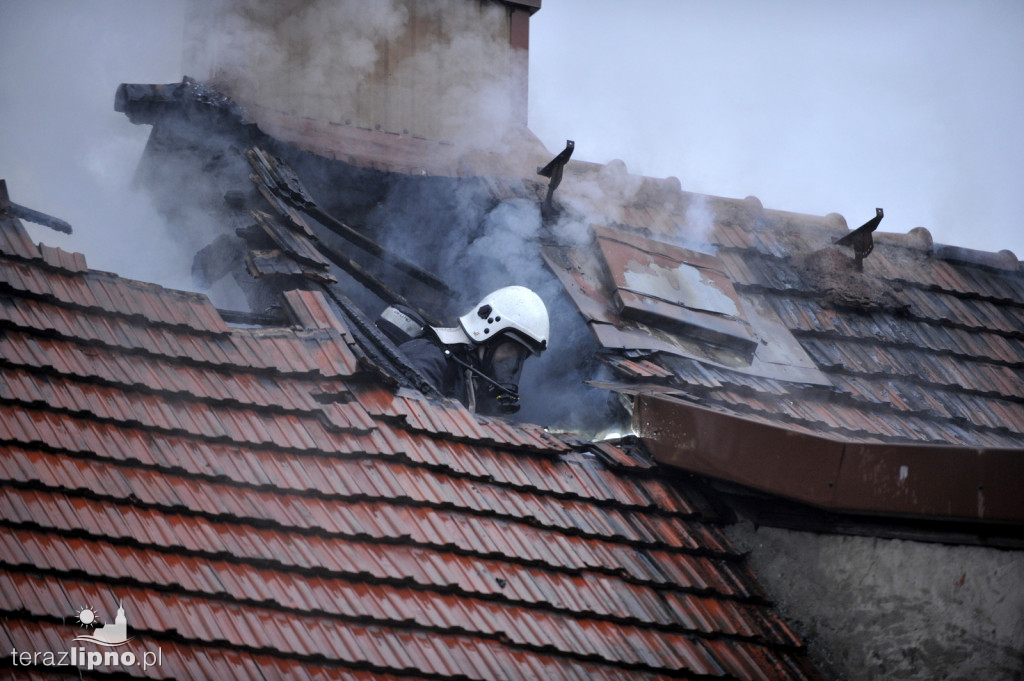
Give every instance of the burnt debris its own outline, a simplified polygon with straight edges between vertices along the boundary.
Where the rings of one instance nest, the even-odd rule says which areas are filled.
[[[250,211],[265,234],[287,255],[306,269],[315,268],[313,273],[302,272],[307,279],[318,279],[317,273],[326,273],[330,264],[334,264],[389,305],[403,305],[411,307],[433,323],[439,323],[429,310],[438,308],[441,302],[454,296],[454,292],[439,278],[384,248],[373,240],[332,216],[317,205],[295,172],[287,163],[258,147],[252,147],[244,153],[254,171],[250,178],[260,193],[277,212],[276,217],[257,211]],[[413,285],[403,287],[411,297],[407,298],[350,255],[352,249],[339,249],[319,238],[306,220],[307,215],[352,246],[356,247],[372,260],[378,261],[392,270],[388,279],[399,278]]]
[[[154,124],[169,114],[174,115],[212,114],[224,119],[226,124],[246,123],[242,107],[227,97],[207,85],[185,75],[181,83],[159,84],[120,84],[116,92],[114,107],[115,111],[126,114],[131,122],[137,124]]]
[[[442,280],[427,271],[387,250],[374,241],[328,213],[314,201],[294,170],[283,161],[271,155],[258,147],[254,147],[246,152],[246,156],[259,175],[251,178],[261,193],[273,204],[281,203],[268,196],[267,192],[280,199],[296,210],[304,212],[338,236],[369,254],[381,260],[400,272],[446,297],[450,297],[455,294]],[[284,206],[283,210],[291,217],[295,212]]]

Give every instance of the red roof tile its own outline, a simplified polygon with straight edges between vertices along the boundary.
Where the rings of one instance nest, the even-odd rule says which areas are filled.
[[[39,248],[42,257],[45,263],[56,269],[62,269],[71,272],[83,272],[87,270],[87,267],[84,255],[78,253],[68,252],[58,248],[41,244]]]
[[[474,416],[458,404],[431,400],[411,391],[392,392],[360,370],[347,330],[320,294],[292,291],[287,300],[307,329],[228,329],[204,299],[81,269],[79,257],[30,247],[15,220],[0,223],[0,275],[6,283],[0,311],[0,644],[20,650],[65,649],[80,630],[68,625],[83,604],[94,605],[106,619],[123,600],[134,652],[160,647],[163,665],[122,671],[152,678],[318,678],[623,679],[714,675],[726,678],[817,678],[800,642],[770,606],[739,553],[704,515],[696,488],[670,485],[651,472],[652,464],[610,443],[580,444],[530,426]]]
[[[749,368],[735,357],[724,361],[711,352],[700,355],[684,343],[663,343],[667,329],[630,335],[598,333],[599,340],[613,344],[627,342],[643,352],[643,338],[652,339],[643,359],[612,354],[603,358],[626,379],[656,383],[660,392],[673,385],[713,408],[753,412],[786,428],[802,422],[820,431],[854,439],[900,442],[933,442],[1024,447],[1024,396],[1019,388],[1024,379],[1024,274],[990,265],[947,260],[916,230],[909,235],[876,234],[875,247],[860,274],[841,264],[850,259],[831,243],[844,233],[832,217],[822,218],[763,210],[756,202],[703,197],[675,191],[647,204],[641,191],[629,223],[616,229],[596,228],[597,239],[633,243],[643,234],[665,234],[669,240],[682,236],[677,226],[664,233],[659,224],[686,224],[685,207],[702,197],[716,218],[710,237],[719,259],[745,305],[777,318],[782,326],[769,328]],[[595,277],[590,287],[568,285],[586,280],[586,258],[565,254],[575,266],[572,277],[562,277],[584,315],[595,322],[627,325],[617,317],[614,288]],[[810,388],[797,376],[758,374],[757,357],[765,347],[793,341],[781,337],[787,330],[826,380]],[[659,254],[667,259],[680,248],[667,242]],[[886,385],[894,376],[902,379],[895,390]],[[764,392],[789,399],[761,399]],[[548,257],[557,272],[559,258]],[[648,248],[660,242],[643,239]]]
[[[0,252],[22,259],[28,260],[39,259],[43,257],[40,248],[31,239],[20,220],[3,216],[3,229],[0,229]]]
[[[904,446],[960,447],[965,462],[980,449],[993,450],[994,457],[1024,448],[1024,271],[1009,252],[987,254],[934,245],[926,230],[918,228],[905,235],[874,233],[874,248],[858,272],[848,251],[833,242],[848,232],[840,216],[819,217],[765,210],[756,199],[735,200],[687,193],[668,182],[633,177],[639,188],[617,215],[605,215],[609,226],[593,224],[593,240],[546,246],[542,252],[603,348],[599,356],[617,375],[604,386],[660,404],[656,412],[663,418],[674,405],[687,412],[693,405],[735,418],[736,429],[751,421],[785,432],[822,436],[850,444],[892,445],[893,456]],[[667,312],[668,304],[701,306],[671,267],[697,239],[687,214],[695,202],[703,203],[710,220],[706,249],[738,309],[715,320],[683,329]],[[721,452],[689,453],[690,435],[680,441],[658,441],[656,424],[644,429],[633,426],[660,459],[701,473],[736,481],[753,462]],[[746,318],[756,339],[752,357],[746,357],[714,333],[722,323]],[[982,521],[988,504],[966,503],[953,516]],[[965,476],[957,493],[967,500],[981,488],[981,480]],[[798,469],[827,466],[809,450]],[[916,513],[912,505],[890,508],[858,509],[884,513]],[[732,434],[704,443],[704,448],[730,447]],[[608,207],[594,204],[586,213],[591,221]],[[793,489],[775,486],[760,490],[792,496]],[[645,300],[623,296],[624,288],[649,297]],[[926,501],[923,489],[920,504],[938,507],[938,499]],[[1002,508],[1021,507],[1006,497]],[[709,275],[702,290],[715,284]]]

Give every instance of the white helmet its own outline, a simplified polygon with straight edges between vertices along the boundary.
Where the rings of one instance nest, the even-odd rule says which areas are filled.
[[[549,335],[549,319],[546,307],[540,297],[530,289],[522,286],[509,286],[497,290],[484,297],[473,309],[459,318],[460,326],[472,342],[480,344],[499,335],[510,336],[527,346],[537,355],[546,348]]]

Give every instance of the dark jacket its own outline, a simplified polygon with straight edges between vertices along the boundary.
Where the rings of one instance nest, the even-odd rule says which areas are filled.
[[[398,347],[414,367],[444,395],[464,402],[467,398],[466,383],[464,372],[458,364],[446,358],[443,350],[439,343],[428,337],[417,337],[403,343]]]

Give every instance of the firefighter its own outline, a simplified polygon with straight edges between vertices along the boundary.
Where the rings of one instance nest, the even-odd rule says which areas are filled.
[[[400,306],[388,307],[376,323],[399,347],[413,365],[443,394],[460,400],[471,410],[490,415],[515,413],[520,407],[518,385],[525,361],[531,354],[538,355],[546,348],[549,334],[549,317],[544,303],[536,293],[522,286],[510,286],[493,291],[459,319],[457,327],[443,328],[427,326],[415,312]]]

